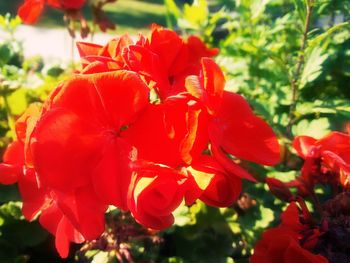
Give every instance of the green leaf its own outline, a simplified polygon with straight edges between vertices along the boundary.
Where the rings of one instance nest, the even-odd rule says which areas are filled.
[[[20,202],[10,202],[5,204],[0,207],[0,214],[5,215],[3,216],[8,216],[12,217],[16,219],[20,219],[23,218],[22,211],[21,213],[22,203]]]
[[[305,24],[307,9],[307,0],[293,0],[294,5],[296,10],[298,14],[300,19],[302,20],[303,24]]]
[[[293,134],[296,136],[305,135],[310,136],[316,138],[320,138],[330,132],[330,123],[328,118],[318,118],[320,119],[315,119],[310,121],[305,119],[300,121],[297,125],[293,126]]]
[[[301,77],[300,84],[300,88],[304,88],[306,84],[315,80],[322,72],[322,65],[329,56],[328,53],[324,52],[323,49],[319,48],[314,48],[311,53],[307,57],[303,71]]]
[[[251,18],[253,22],[253,23],[257,23],[265,11],[265,9],[267,5],[270,1],[271,0],[253,0],[250,7],[251,9]]]
[[[183,12],[183,16],[179,21],[179,26],[185,28],[197,30],[201,30],[205,25],[207,23],[209,14],[208,7],[206,0],[194,0],[193,4],[192,5],[186,4],[184,6]]]
[[[348,21],[346,22],[340,23],[333,26],[328,29],[323,33],[313,38],[308,41],[308,48],[312,49],[316,47],[321,45],[323,41],[327,40],[329,38],[335,33],[340,30],[350,26],[350,22]]]

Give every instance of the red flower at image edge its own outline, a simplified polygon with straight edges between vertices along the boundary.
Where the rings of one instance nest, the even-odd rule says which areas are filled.
[[[79,10],[84,5],[86,1],[84,0],[25,0],[25,2],[20,6],[18,10],[18,14],[21,18],[24,23],[31,24],[36,23],[44,8],[46,4],[52,7],[65,10]]]
[[[315,245],[320,234],[319,230],[312,228],[309,226],[301,223],[299,219],[299,209],[296,203],[292,202],[281,216],[282,222],[278,227],[267,230],[263,234],[261,240],[259,240],[254,248],[254,253],[250,260],[251,263],[296,263],[294,262],[303,263],[328,263],[328,260],[324,257],[320,255],[316,255],[312,253],[312,249]]]
[[[313,191],[314,185],[318,183],[328,183],[334,186],[340,186],[346,189],[350,189],[350,135],[336,131],[330,133],[318,140],[308,136],[300,136],[295,138],[293,145],[299,156],[305,160],[301,175],[294,184],[298,187],[300,193],[306,195]]]
[[[279,147],[277,139],[271,128],[260,118],[255,115],[243,97],[224,90],[225,80],[219,67],[209,58],[200,58],[204,55],[213,55],[217,51],[208,49],[198,38],[192,37],[185,41],[172,31],[154,26],[150,39],[141,36],[136,43],[126,36],[110,41],[106,46],[82,43],[78,47],[83,58],[83,70],[56,88],[45,102],[41,110],[33,106],[18,120],[16,126],[17,140],[9,146],[0,167],[0,182],[6,184],[18,182],[23,200],[23,212],[28,220],[33,220],[38,214],[40,223],[56,237],[56,246],[62,257],[67,256],[69,242],[79,243],[96,238],[104,231],[103,216],[108,204],[131,213],[139,223],[151,228],[160,230],[172,226],[174,219],[172,213],[182,202],[189,205],[199,199],[209,205],[223,207],[231,205],[239,196],[242,184],[241,179],[256,180],[227,155],[267,165],[273,165],[279,161]],[[170,57],[168,51],[169,47],[174,47]]]

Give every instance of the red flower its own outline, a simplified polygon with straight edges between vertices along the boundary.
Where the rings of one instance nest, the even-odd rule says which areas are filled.
[[[187,78],[186,85],[188,92],[204,104],[208,111],[209,115],[209,137],[213,147],[218,156],[218,160],[220,160],[227,169],[235,170],[234,167],[229,168],[225,161],[224,152],[231,154],[239,158],[267,165],[274,165],[280,160],[280,154],[278,141],[272,129],[260,118],[255,115],[245,100],[239,95],[228,91],[224,91],[225,81],[224,77],[220,69],[211,59],[202,58],[202,70],[200,75]]]
[[[134,165],[135,174],[130,186],[128,198],[128,205],[131,212],[137,221],[150,228],[159,230],[169,227],[173,224],[174,220],[172,213],[180,204],[183,199],[188,186],[188,178],[183,174],[174,170],[169,167],[152,163],[142,162]]]
[[[36,23],[44,8],[45,4],[46,4],[52,7],[65,10],[72,10],[70,9],[76,10],[80,9],[85,3],[87,1],[83,0],[25,0],[25,1],[20,7],[18,11],[18,15],[19,15],[24,23],[31,24]]]
[[[92,183],[97,195],[106,204],[112,204],[127,211],[126,198],[131,174],[128,164],[135,157],[133,147],[120,136],[121,131],[134,121],[138,113],[143,110],[148,103],[148,89],[135,73],[124,71],[115,72],[85,76],[78,76],[66,82],[53,98],[50,107],[43,115],[39,121],[33,134],[32,144],[34,165],[40,176],[40,180],[43,185],[66,191]],[[51,149],[56,149],[50,155],[46,154]],[[79,103],[75,102],[79,97]]]
[[[350,150],[350,135],[338,132],[332,132],[319,140],[306,136],[300,136],[295,138],[293,145],[300,157],[302,157],[305,161],[304,165],[303,165],[301,177],[298,178],[296,184],[301,192],[307,195],[312,192],[315,184],[320,183],[328,183],[335,186],[340,185],[346,189],[350,188],[350,160],[349,156]]]
[[[173,31],[154,26],[149,40],[141,35],[135,43],[126,35],[112,40],[104,46],[79,42],[78,48],[83,60],[83,71],[56,88],[44,104],[41,111],[28,112],[21,117],[16,127],[18,138],[8,149],[0,169],[0,182],[9,184],[18,181],[24,202],[23,212],[30,221],[37,214],[41,214],[40,219],[43,226],[56,236],[56,245],[63,257],[67,255],[69,241],[77,243],[95,238],[103,231],[103,214],[106,206],[113,205],[125,211],[130,210],[137,221],[146,226],[158,230],[171,226],[174,219],[172,213],[183,201],[188,205],[199,199],[212,206],[229,206],[238,198],[242,187],[241,178],[255,180],[251,175],[225,154],[227,153],[243,159],[269,165],[276,163],[279,159],[279,148],[277,139],[270,127],[252,111],[248,104],[241,96],[224,90],[225,80],[220,68],[209,58],[200,57],[216,55],[217,50],[208,48],[197,37],[190,37],[186,42]]]
[[[10,145],[5,153],[4,164],[0,164],[0,182],[8,184],[18,182],[19,188],[23,201],[22,211],[26,219],[30,221],[34,220],[39,213],[39,222],[50,232],[56,236],[56,248],[62,257],[66,257],[68,254],[70,242],[80,243],[88,239],[95,239],[101,234],[104,228],[104,214],[106,207],[102,204],[96,202],[96,197],[91,190],[91,186],[82,187],[73,191],[66,192],[62,192],[40,185],[40,179],[32,163],[30,143],[32,133],[37,121],[41,114],[36,106],[32,105],[22,116],[16,123],[17,140]]]
[[[263,233],[261,240],[256,245],[254,249],[254,253],[250,260],[251,263],[292,263],[296,262],[305,263],[328,263],[328,260],[324,257],[320,255],[316,255],[311,252],[311,250],[314,246],[316,244],[319,233],[318,229],[312,229],[310,226],[302,224],[299,219],[299,209],[293,201],[282,215],[282,222],[280,226],[270,229]]]

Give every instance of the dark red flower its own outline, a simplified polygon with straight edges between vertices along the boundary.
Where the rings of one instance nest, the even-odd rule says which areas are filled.
[[[318,183],[327,183],[336,186],[340,185],[347,190],[350,186],[350,135],[338,132],[332,132],[318,140],[307,136],[300,136],[295,138],[293,145],[300,157],[304,159],[305,161],[303,166],[301,175],[293,185],[296,185],[301,192],[306,195],[312,193],[314,185]]]
[[[328,263],[328,261],[325,257],[318,255],[312,253],[312,249],[316,243],[320,232],[316,229],[311,228],[310,225],[304,224],[301,223],[299,218],[300,212],[296,203],[292,202],[281,216],[282,221],[280,226],[268,230],[264,232],[260,241],[258,241],[254,249],[254,253],[250,260],[251,263],[292,263],[296,262],[305,263]]]

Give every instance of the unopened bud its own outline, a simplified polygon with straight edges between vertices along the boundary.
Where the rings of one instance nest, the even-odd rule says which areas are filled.
[[[266,180],[265,180],[272,194],[283,201],[289,202],[292,200],[293,196],[293,195],[287,185],[281,181],[275,178],[266,178]]]

